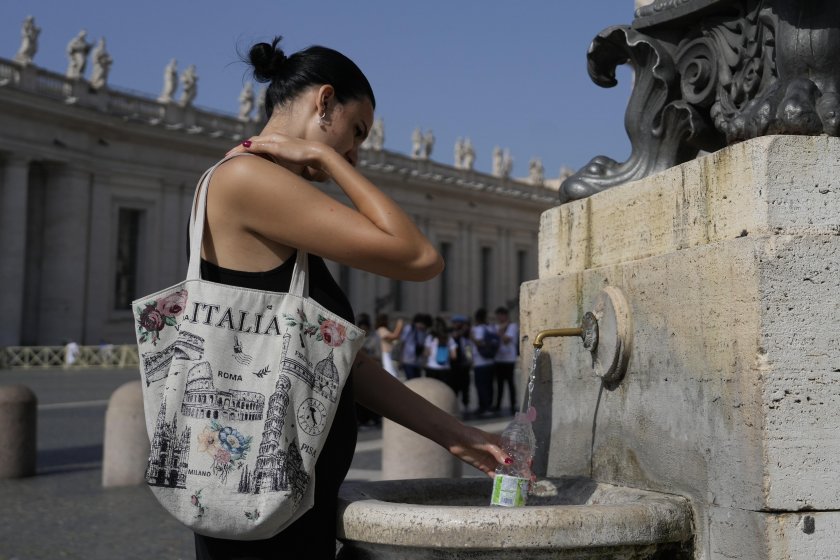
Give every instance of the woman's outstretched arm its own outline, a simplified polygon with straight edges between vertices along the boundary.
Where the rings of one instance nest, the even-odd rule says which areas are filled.
[[[420,396],[385,371],[379,363],[360,353],[353,364],[354,388],[357,401],[364,406],[439,444],[460,459],[491,476],[500,463],[504,462],[506,455],[499,446],[499,436],[485,432],[477,428],[466,425]]]

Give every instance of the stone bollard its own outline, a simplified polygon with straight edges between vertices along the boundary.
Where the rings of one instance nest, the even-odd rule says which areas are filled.
[[[106,413],[103,456],[103,468],[102,483],[103,487],[125,486],[141,484],[145,481],[145,471],[150,450],[150,444],[145,424],[141,385],[139,380],[124,384],[115,390],[109,401]]]
[[[37,398],[30,388],[23,385],[0,386],[0,453],[0,479],[19,478],[35,475],[36,470],[36,454]]]
[[[436,443],[405,428],[387,419],[383,419],[382,480],[428,478],[460,478],[462,470],[460,461]],[[416,378],[406,381],[406,386],[438,407],[451,414],[457,414],[457,398],[451,388],[441,381],[430,378]]]

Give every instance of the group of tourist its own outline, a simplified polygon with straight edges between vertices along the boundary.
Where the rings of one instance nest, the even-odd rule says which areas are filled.
[[[448,320],[423,313],[416,314],[410,323],[399,317],[392,326],[388,314],[378,314],[374,323],[366,313],[359,314],[357,325],[368,333],[363,350],[372,357],[381,361],[383,368],[395,377],[407,380],[423,376],[438,379],[451,387],[462,404],[462,416],[467,417],[488,417],[515,412],[517,408],[514,368],[517,360],[519,331],[517,323],[511,321],[509,310],[499,306],[495,311],[495,322],[489,323],[486,309],[480,308],[474,313],[472,322],[466,315],[454,314]],[[360,410],[360,421],[363,425],[379,419]],[[478,402],[476,408],[471,408],[471,388],[473,384]],[[502,408],[506,386],[509,408]]]

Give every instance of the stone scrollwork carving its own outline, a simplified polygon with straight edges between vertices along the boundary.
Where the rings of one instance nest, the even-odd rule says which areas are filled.
[[[608,188],[644,177],[696,156],[699,149],[690,142],[702,136],[706,128],[693,106],[677,97],[679,82],[675,64],[668,50],[658,41],[627,26],[616,26],[601,32],[593,42],[588,55],[588,67],[590,76],[596,84],[606,87],[616,86],[615,70],[619,64],[629,63],[636,74],[635,83],[628,105],[625,123],[632,147],[630,159],[620,163],[606,156],[597,156],[561,184],[560,197],[562,202],[584,198]]]
[[[632,26],[609,27],[594,39],[588,55],[589,73],[595,83],[607,88],[615,85],[615,68],[629,62],[636,75],[624,122],[633,148],[630,158],[621,164],[605,156],[597,156],[563,183],[560,193],[561,202],[577,199],[643,177],[694,158],[700,150],[715,151],[733,143],[768,134],[840,135],[840,24],[840,2],[833,0],[660,0],[639,9]]]

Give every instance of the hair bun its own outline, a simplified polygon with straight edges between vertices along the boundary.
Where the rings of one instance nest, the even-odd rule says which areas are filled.
[[[280,71],[287,57],[282,50],[277,45],[283,38],[279,36],[273,40],[271,44],[263,42],[255,44],[250,50],[249,55],[250,62],[254,69],[254,77],[259,82],[270,82]]]

